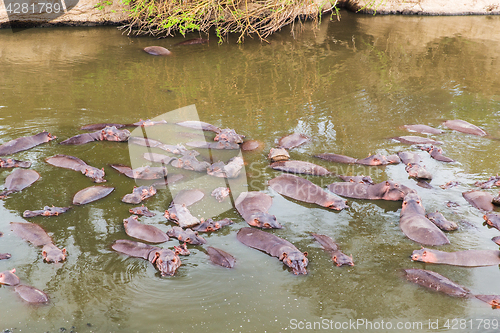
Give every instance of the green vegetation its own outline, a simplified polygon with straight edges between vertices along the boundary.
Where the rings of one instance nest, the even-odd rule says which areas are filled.
[[[238,43],[243,42],[245,36],[257,36],[262,40],[280,29],[284,26],[297,21],[306,20],[318,21],[324,11],[332,9],[332,17],[338,14],[336,6],[338,0],[326,0],[322,1],[308,0],[172,0],[124,0],[126,4],[130,6],[130,22],[125,27],[127,33],[171,36],[177,33],[197,32],[208,33],[213,30],[221,42],[230,33],[239,34]]]

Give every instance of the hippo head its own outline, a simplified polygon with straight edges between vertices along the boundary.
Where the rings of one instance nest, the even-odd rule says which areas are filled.
[[[8,285],[13,286],[18,285],[20,282],[19,278],[14,274],[16,270],[15,269],[11,269],[13,270],[0,272],[0,284]]]
[[[158,248],[149,254],[148,259],[160,272],[161,276],[173,276],[178,268],[181,264],[181,261],[178,256],[177,253],[169,249],[160,249]]]
[[[500,216],[496,214],[492,213],[488,214],[485,214],[483,217],[487,225],[492,226],[490,227],[500,228]]]
[[[384,165],[388,164],[387,159],[386,157],[380,154],[374,154],[376,155],[371,155],[363,159],[358,160],[356,163],[360,164],[365,165],[375,166]]]
[[[190,254],[190,252],[187,247],[187,243],[185,241],[183,244],[178,246],[174,246],[174,249],[177,254],[181,255],[186,256]]]
[[[249,220],[247,222],[249,225],[260,228],[267,229],[281,229],[282,227],[277,221],[275,216],[267,213],[262,212],[258,212],[251,215]]]
[[[386,200],[398,201],[403,200],[406,194],[409,190],[407,187],[399,185],[400,184],[390,181],[385,181],[387,182],[380,183],[382,187],[381,192],[381,199]]]
[[[224,141],[234,143],[242,143],[245,136],[237,134],[234,129],[222,129],[216,136],[213,141]]]
[[[420,198],[416,192],[412,191],[405,196],[403,201],[402,206],[401,214],[404,214],[407,210],[411,210],[415,213],[422,214],[420,215],[425,215],[425,210],[421,202]]]
[[[292,269],[293,273],[297,275],[302,274],[307,274],[306,266],[308,265],[307,252],[302,253],[295,249],[288,252],[283,252],[279,258],[286,265]]]
[[[102,178],[105,176],[104,168],[100,169],[94,167],[86,166],[82,171],[82,172],[84,175],[93,179],[95,183],[100,183],[105,182],[107,181]]]
[[[101,130],[101,135],[103,139],[103,140],[112,141],[118,141],[120,142],[127,141],[130,136],[130,132],[127,130],[119,130],[114,126],[108,126]]]
[[[335,210],[342,210],[350,207],[347,204],[346,200],[329,195],[328,195],[325,200],[321,205],[327,208]]]
[[[44,259],[45,262],[50,263],[54,263],[63,262],[66,258],[66,249],[64,248],[61,250],[51,243],[50,244],[46,244],[42,249],[42,255]]]
[[[339,251],[338,251],[333,254],[332,255],[332,261],[339,267],[345,265],[354,266],[353,260],[352,256],[348,256],[345,254]]]
[[[199,233],[187,228],[183,234],[181,234],[177,237],[179,241],[183,241],[190,244],[194,245],[198,245],[205,244],[206,240],[202,237],[197,234]]]

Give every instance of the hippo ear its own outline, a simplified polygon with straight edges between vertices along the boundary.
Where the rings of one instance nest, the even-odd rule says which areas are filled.
[[[308,256],[308,252],[307,251],[302,254],[306,257]]]
[[[178,255],[180,252],[178,248],[174,246],[175,252],[174,250],[175,255]]]
[[[46,251],[42,251],[42,255],[45,260],[47,257],[47,252]]]
[[[62,251],[62,252],[65,256],[67,252],[65,248],[63,248]]]
[[[287,253],[285,252],[281,254],[279,258],[280,261],[282,261],[287,257]]]
[[[9,271],[12,273],[15,273],[16,271],[16,270],[14,267],[13,269]]]
[[[153,264],[155,264],[157,260],[160,256],[160,253],[157,251],[156,250],[154,257],[151,262]]]
[[[390,185],[389,181],[385,181],[386,186],[389,186]]]

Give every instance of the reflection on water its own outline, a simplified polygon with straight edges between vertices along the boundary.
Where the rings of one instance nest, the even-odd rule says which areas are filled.
[[[237,180],[249,190],[266,191],[275,199],[270,211],[285,228],[274,232],[309,253],[309,275],[294,277],[279,260],[240,244],[235,237],[236,231],[246,224],[233,208],[220,214],[219,218],[230,217],[237,223],[205,236],[209,244],[233,254],[237,259],[236,269],[230,270],[212,265],[203,247],[194,245],[175,276],[163,279],[148,261],[119,255],[109,247],[115,239],[127,238],[121,224],[131,206],[119,201],[136,183],[112,170],[108,164],[131,164],[127,143],[96,142],[80,146],[63,146],[53,141],[12,156],[19,160],[30,160],[42,177],[33,186],[0,202],[0,252],[10,252],[13,258],[0,261],[0,271],[15,268],[22,281],[46,291],[51,296],[51,305],[31,308],[21,301],[10,287],[0,287],[1,329],[49,331],[73,327],[80,332],[131,331],[166,332],[206,331],[277,332],[292,328],[291,320],[316,321],[327,320],[418,321],[458,318],[492,318],[498,314],[486,305],[472,299],[456,299],[419,289],[401,279],[401,269],[413,267],[431,269],[471,289],[474,293],[499,294],[498,267],[462,268],[411,263],[408,255],[420,246],[405,238],[398,226],[400,202],[349,200],[350,209],[338,212],[284,198],[267,187],[267,181],[280,173],[269,168],[266,155],[280,137],[293,132],[304,133],[313,139],[310,143],[290,151],[291,159],[311,161],[339,174],[367,174],[377,182],[390,178],[419,191],[428,212],[438,210],[459,224],[460,230],[448,234],[451,244],[442,250],[496,249],[491,239],[499,231],[483,226],[482,213],[466,203],[461,194],[473,187],[474,182],[498,173],[498,147],[500,106],[498,45],[500,17],[442,17],[364,16],[343,12],[341,22],[323,20],[317,32],[308,28],[292,37],[287,29],[271,37],[266,45],[250,39],[244,45],[216,44],[214,37],[209,45],[173,46],[181,39],[128,38],[114,28],[63,28],[31,29],[15,34],[8,30],[0,31],[0,143],[46,130],[58,136],[58,142],[82,132],[77,129],[84,124],[104,122],[131,123],[194,104],[201,120],[225,128],[229,127],[266,145],[264,151],[244,153],[247,173]],[[23,221],[22,211],[47,205],[68,206],[77,190],[93,185],[89,179],[74,171],[52,167],[44,161],[57,153],[79,157],[94,167],[105,168],[107,184],[116,188],[106,199],[73,209],[60,216],[29,219],[47,229],[57,246],[68,249],[67,262],[55,265],[43,264],[41,251],[9,232],[9,221]],[[403,166],[369,167],[334,164],[311,157],[317,153],[330,152],[361,158],[374,153],[392,154],[402,150],[420,151],[389,139],[406,133],[399,126],[418,122],[446,130],[439,138],[447,155],[459,162],[451,164],[439,163],[420,150],[426,167],[433,173],[432,189],[424,189],[408,178]],[[309,231],[331,235],[346,254],[353,255],[355,267],[334,267],[327,253],[308,235]],[[161,216],[173,197],[166,188],[144,203],[158,215],[140,220],[166,231],[171,225]],[[484,128],[491,137],[476,137],[444,129],[442,120],[461,118]],[[192,207],[195,215],[202,218],[216,204],[207,192],[204,199]],[[174,55],[166,58],[152,57],[141,50],[150,44],[170,48]],[[200,134],[184,129],[174,143],[198,140]],[[338,180],[337,176],[307,178],[322,186]],[[461,185],[444,191],[438,186],[457,179]],[[199,175],[169,167],[169,172],[180,172],[191,181]],[[209,189],[213,185],[207,180],[199,181],[199,187]],[[0,170],[1,183],[11,170]],[[170,248],[179,241],[173,240],[161,245]],[[205,150],[200,159],[210,160],[211,156]],[[230,159],[232,152],[223,152],[222,159]],[[179,182],[174,189],[182,189],[186,183]],[[433,331],[425,323],[421,331]],[[459,206],[446,206],[450,200]],[[363,326],[352,331],[367,331]],[[166,133],[174,125],[165,125]]]

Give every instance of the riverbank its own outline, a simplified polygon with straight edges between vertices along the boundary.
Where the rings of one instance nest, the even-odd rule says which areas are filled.
[[[0,27],[6,28],[11,26],[11,22],[15,22],[19,25],[51,26],[56,25],[81,26],[108,25],[120,25],[129,22],[129,6],[124,4],[121,0],[114,0],[106,4],[100,0],[65,0],[66,11],[62,8],[48,15],[39,7],[35,7],[35,3],[29,0],[26,12],[21,7],[15,8],[16,2],[6,0],[0,6]],[[457,0],[338,0],[337,7],[364,14],[375,14],[379,15],[392,14],[416,15],[500,15],[500,0],[477,0],[473,1]],[[322,12],[330,11],[332,7],[329,1],[321,1],[313,0],[311,4],[302,9],[304,15]]]

